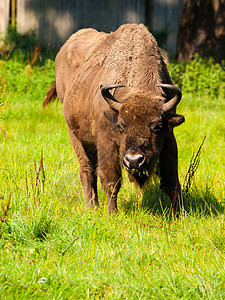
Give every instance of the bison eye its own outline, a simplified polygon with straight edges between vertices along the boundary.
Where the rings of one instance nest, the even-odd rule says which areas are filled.
[[[144,138],[140,138],[139,141],[139,145],[142,147],[147,147],[147,146],[149,142],[149,140]]]
[[[161,133],[162,128],[162,124],[153,124],[155,125],[151,124],[150,129],[150,131],[157,135],[159,135],[160,131]]]

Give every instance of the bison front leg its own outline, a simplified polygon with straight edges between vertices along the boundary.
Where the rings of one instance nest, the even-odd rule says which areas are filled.
[[[87,145],[81,143],[79,139],[75,136],[73,132],[69,130],[72,145],[77,156],[79,161],[79,167],[80,179],[82,184],[84,195],[85,203],[85,207],[87,208],[91,208],[97,206],[98,206],[97,185],[97,176],[96,172],[97,166],[97,152],[95,147],[89,144]]]
[[[121,173],[121,169],[120,165],[118,161],[117,150],[116,150],[113,145],[112,148],[108,147],[104,149],[106,147],[100,146],[98,151],[99,167],[99,174],[101,182],[102,185],[107,195],[108,213],[110,214],[118,211],[117,206],[117,195],[120,189],[121,185],[122,174]]]
[[[173,134],[171,134],[171,135],[166,141],[160,155],[160,160],[159,165],[160,171],[161,183],[160,187],[170,198],[172,202],[172,207],[174,215],[177,215],[183,209],[183,205],[181,189],[178,176],[178,155],[177,146],[175,138]]]

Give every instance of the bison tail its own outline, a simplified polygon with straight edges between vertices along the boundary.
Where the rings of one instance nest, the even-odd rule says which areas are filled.
[[[54,81],[50,88],[48,90],[42,105],[43,107],[44,108],[55,100],[57,96],[56,87],[56,81]]]

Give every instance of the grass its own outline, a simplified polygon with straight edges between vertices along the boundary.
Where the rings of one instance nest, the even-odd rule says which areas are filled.
[[[197,152],[205,135],[207,137],[201,151],[199,165],[188,193],[185,198],[185,213],[178,219],[173,219],[170,202],[160,191],[157,177],[152,179],[152,184],[142,192],[129,183],[126,174],[123,186],[119,195],[119,212],[117,216],[108,217],[103,190],[99,189],[100,199],[100,209],[96,211],[84,211],[83,206],[83,196],[79,176],[77,160],[72,151],[60,103],[43,111],[41,105],[48,87],[54,79],[54,69],[52,60],[46,60],[45,64],[31,65],[26,61],[18,59],[0,60],[0,75],[6,84],[5,99],[10,95],[0,126],[7,134],[0,132],[0,197],[2,206],[0,213],[0,299],[8,299],[144,299],[225,299],[225,229],[224,206],[225,196],[224,179],[225,175],[224,140],[225,134],[224,99],[221,93],[210,95],[207,90],[193,93],[184,88],[182,101],[177,112],[185,114],[186,122],[175,130],[179,151],[179,170],[181,183],[184,183],[193,153]],[[170,66],[172,72],[178,66]]]

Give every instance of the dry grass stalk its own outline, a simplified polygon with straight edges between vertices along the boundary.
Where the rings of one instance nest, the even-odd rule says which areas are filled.
[[[3,214],[2,216],[0,215],[0,239],[3,233],[2,229],[1,231],[1,225],[2,227],[1,222],[2,224],[6,222],[8,218],[8,214],[10,209],[10,204],[11,200],[12,192],[10,192],[6,206],[4,206],[1,202],[1,206]]]
[[[206,138],[206,136],[205,136],[202,141],[200,146],[196,154],[194,152],[193,154],[190,161],[189,167],[184,180],[183,187],[183,194],[185,197],[188,193],[190,189],[192,182],[192,181],[197,170],[199,166],[201,153],[202,148]]]
[[[43,149],[41,152],[41,157],[40,162],[38,167],[37,164],[36,160],[34,160],[34,169],[31,168],[30,171],[30,178],[28,178],[28,174],[26,170],[25,174],[25,183],[27,196],[30,197],[32,194],[34,198],[39,198],[41,194],[44,190],[45,182],[45,173],[44,168],[43,153]]]
[[[0,117],[2,116],[5,110],[5,108],[7,104],[9,99],[9,94],[6,100],[4,102],[3,97],[4,96],[6,89],[6,85],[3,81],[1,77],[0,78],[0,82],[1,80],[0,85]],[[3,134],[7,137],[7,135],[6,131],[2,128],[0,126],[0,131],[4,133]]]
[[[0,216],[0,220],[2,224],[3,223],[6,222],[8,213],[10,209],[10,204],[12,192],[10,192],[9,196],[8,201],[5,207],[4,206],[1,202],[1,207],[3,212],[3,216]]]
[[[38,59],[41,53],[41,48],[39,44],[35,46],[34,50],[32,49],[30,54],[28,54],[28,64],[32,67],[34,66]]]
[[[10,45],[6,43],[6,39],[5,39],[1,42],[0,51],[0,58],[4,60],[8,60],[9,59],[11,55],[13,50],[14,50],[14,46]]]

